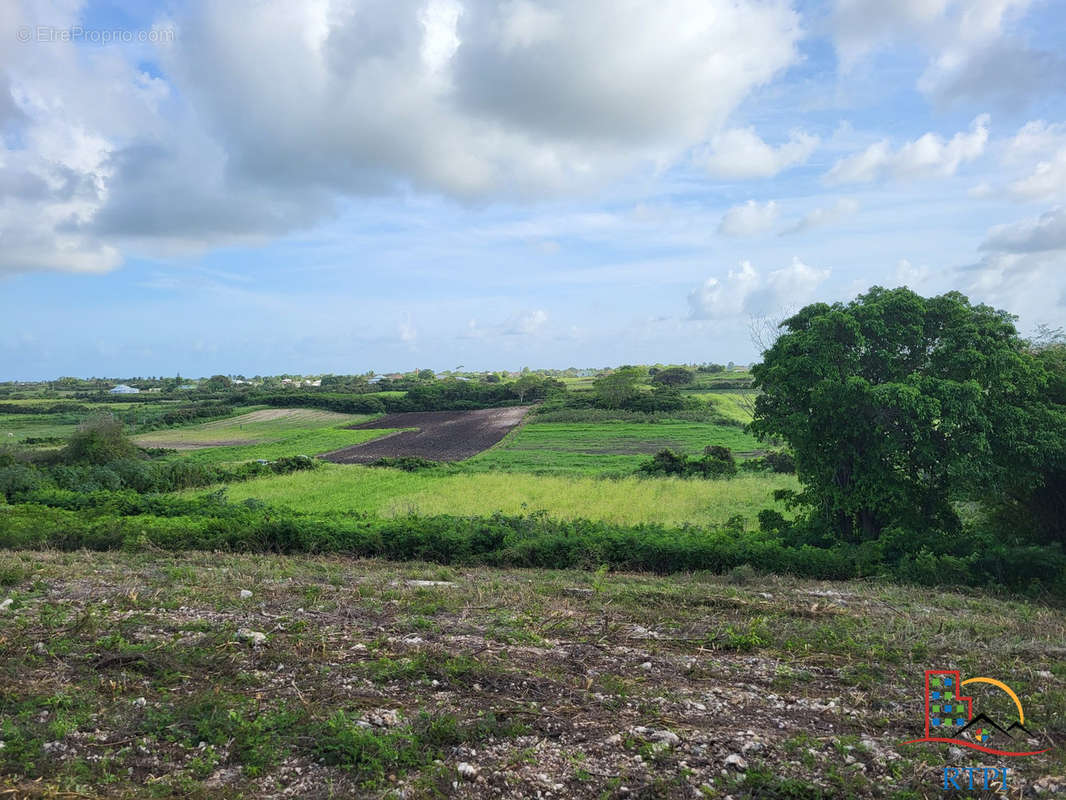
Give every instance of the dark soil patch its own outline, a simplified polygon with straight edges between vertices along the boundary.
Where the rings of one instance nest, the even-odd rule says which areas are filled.
[[[467,411],[416,412],[393,414],[369,422],[351,426],[352,429],[373,429],[412,428],[379,439],[327,453],[320,457],[334,463],[367,463],[380,458],[411,456],[438,461],[457,461],[469,458],[497,443],[524,418],[530,407],[518,406]]]

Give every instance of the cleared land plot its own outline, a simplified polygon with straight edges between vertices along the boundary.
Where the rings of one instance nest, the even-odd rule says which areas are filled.
[[[586,423],[538,423],[534,421],[518,429],[499,446],[467,462],[470,469],[497,470],[565,475],[630,474],[653,453],[667,448],[693,455],[699,454],[709,445],[725,446],[740,454],[758,451],[761,447],[759,441],[738,427],[708,423],[678,422],[635,423],[621,422]]]
[[[231,485],[227,492],[232,501],[254,498],[306,512],[365,513],[382,516],[445,514],[484,516],[499,512],[510,515],[544,512],[553,518],[603,520],[627,524],[652,523],[670,524],[720,524],[739,514],[754,528],[756,514],[763,508],[774,507],[773,491],[798,488],[793,475],[742,475],[727,481],[667,478],[625,478],[617,480],[494,472],[476,473],[431,471],[412,473],[392,469],[324,465],[316,471],[262,478]]]
[[[255,459],[272,459],[295,455],[315,455],[387,434],[388,430],[352,430],[351,425],[372,419],[371,415],[350,415],[318,410],[298,409],[263,409],[237,416],[178,429],[161,430],[134,437],[140,446],[178,449],[183,451],[181,457],[189,460],[214,463]]]
[[[901,745],[922,733],[922,671],[945,664],[967,676],[1002,675],[1024,700],[1027,725],[1045,756],[1011,759],[1009,784],[1018,796],[1062,796],[1066,733],[1066,615],[1060,610],[998,598],[862,582],[824,583],[765,576],[742,583],[705,575],[667,577],[528,570],[459,569],[310,557],[33,552],[0,554],[1,596],[11,598],[0,643],[1,792],[16,797],[324,798],[329,797],[733,797],[737,800],[942,797],[942,766],[981,766],[990,758],[937,745]],[[998,688],[974,686],[976,705],[995,719],[1011,717],[1013,705]],[[241,630],[265,634],[257,646]]]
[[[408,429],[363,445],[358,445],[326,454],[324,459],[337,463],[367,463],[383,457],[413,456],[438,461],[459,461],[470,457],[499,442],[528,412],[529,406],[463,411],[414,412],[388,415],[379,419],[354,426],[356,430],[395,429]]]

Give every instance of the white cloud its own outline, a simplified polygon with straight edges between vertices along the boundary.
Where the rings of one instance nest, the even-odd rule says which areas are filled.
[[[708,139],[745,97],[798,60],[799,16],[782,0],[633,0],[621,15],[612,0],[514,0],[502,4],[493,0],[327,0],[297,5],[281,0],[193,1],[174,7],[175,40],[152,51],[119,46],[84,49],[69,43],[0,47],[0,125],[18,125],[18,149],[0,144],[0,176],[23,194],[0,207],[6,241],[0,249],[0,272],[50,268],[99,271],[114,268],[131,247],[150,257],[175,249],[261,240],[311,225],[328,216],[343,196],[415,189],[466,200],[531,199],[586,191],[622,174],[665,167]],[[80,3],[8,3],[0,15],[0,40],[14,43],[19,25],[73,26],[80,21]],[[162,77],[147,75],[135,66],[143,60],[160,66]]]
[[[805,163],[818,146],[819,138],[801,131],[793,131],[788,141],[777,147],[770,146],[758,136],[752,127],[741,129],[729,129],[712,137],[705,163],[708,170],[715,177],[731,179],[742,179],[771,177],[790,167]]]
[[[1043,214],[1038,218],[1017,223],[997,226],[990,230],[988,235],[979,248],[983,250],[1012,253],[1029,253],[1056,250],[1066,250],[1066,207],[1057,207]]]
[[[543,329],[548,320],[547,312],[541,309],[537,309],[520,314],[504,324],[502,331],[503,335],[515,335],[526,336],[535,335]]]
[[[1014,30],[1034,2],[1027,0],[836,0],[832,18],[837,52],[844,71],[851,70],[858,61],[881,48],[890,47],[927,53],[929,61],[916,87],[940,105],[952,105],[964,102],[990,103],[1016,110],[1047,94],[1061,93],[1066,83],[1066,58],[1056,51],[1035,48]]]
[[[900,259],[897,263],[894,274],[894,285],[899,286],[906,286],[914,290],[918,290],[923,284],[927,282],[931,275],[930,269],[926,266],[915,267],[908,259]]]
[[[940,54],[929,66],[918,81],[918,89],[942,105],[957,105],[964,102],[990,104],[1013,110],[1024,108],[1041,94],[1060,93],[1066,80],[1066,60],[1059,53],[1035,50],[1020,41],[1010,39],[977,47],[950,49]]]
[[[766,232],[773,227],[778,215],[778,208],[775,200],[760,204],[753,200],[749,200],[745,203],[732,207],[724,214],[718,227],[718,232],[723,235],[736,237],[751,236]]]
[[[785,235],[803,232],[812,228],[834,224],[856,213],[859,208],[859,204],[854,198],[841,198],[829,207],[818,207],[781,232]]]
[[[418,336],[418,331],[409,318],[400,322],[398,326],[398,336],[401,342],[409,345],[413,345],[417,342]]]
[[[888,3],[881,0],[836,0],[833,15],[837,48],[846,67],[868,53],[895,40],[905,40],[912,44],[916,42],[946,50],[969,50],[997,39],[1003,32],[1005,18],[1019,15],[1027,9],[1032,0],[894,0]]]
[[[1015,196],[1029,200],[1045,200],[1061,196],[1066,196],[1066,146],[1050,160],[1039,162],[1030,175],[1011,184],[1009,189]]]
[[[838,160],[826,175],[825,180],[830,184],[871,182],[887,176],[901,179],[952,176],[961,164],[975,159],[983,153],[988,140],[989,115],[983,114],[975,119],[969,133],[958,132],[948,142],[937,134],[929,132],[894,151],[887,140],[879,141],[860,153]]]
[[[724,279],[710,278],[688,295],[690,318],[696,320],[715,320],[733,318],[745,315],[765,316],[773,314],[782,308],[807,303],[813,298],[818,286],[829,277],[831,271],[812,268],[795,257],[790,265],[762,276],[749,261],[743,261],[737,270],[731,270]]]
[[[979,248],[986,253],[981,260],[960,272],[960,279],[965,282],[963,288],[974,296],[998,307],[1021,312],[1030,323],[1061,320],[1066,302],[1066,207],[1056,207],[1036,218],[992,228]]]
[[[1052,154],[1066,146],[1066,123],[1058,123],[1050,124],[1043,120],[1034,120],[1027,123],[1008,141],[1004,155],[1004,163],[1009,165],[1028,162],[1035,158],[1041,158]]]
[[[1010,183],[1008,187],[1012,195],[1023,200],[1046,200],[1066,197],[1066,123],[1049,124],[1043,120],[1035,120],[1027,123],[1008,141],[1003,154],[1003,163],[1007,166],[1026,165],[1030,170],[1028,174]]]

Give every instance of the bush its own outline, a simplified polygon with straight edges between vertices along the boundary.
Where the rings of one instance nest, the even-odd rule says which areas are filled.
[[[92,417],[81,424],[69,440],[60,457],[63,462],[70,464],[105,464],[118,460],[137,456],[138,449],[126,436],[123,424],[107,412]]]
[[[783,451],[768,451],[764,457],[765,462],[774,473],[795,474],[795,462],[793,457],[790,453]]]
[[[736,462],[730,450],[720,446],[710,446],[705,448],[703,457],[695,460],[684,454],[665,449],[658,452],[649,460],[640,465],[638,472],[648,475],[672,475],[683,477],[726,478],[734,476],[737,472]]]

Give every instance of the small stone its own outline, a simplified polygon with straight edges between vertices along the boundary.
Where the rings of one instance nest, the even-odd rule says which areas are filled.
[[[726,757],[725,764],[741,771],[746,770],[748,765],[745,759],[739,754],[735,753]]]
[[[47,648],[43,642],[37,642],[34,649],[39,654],[44,655],[48,653]]]
[[[1,602],[0,603],[0,611],[5,611],[11,606],[13,602],[13,598],[8,598]]]
[[[671,731],[667,730],[657,730],[652,733],[650,738],[654,741],[661,742],[671,747],[678,745],[680,742],[680,737]]]
[[[247,599],[251,598],[253,594],[250,590],[242,589],[240,592],[240,599]]]
[[[478,777],[479,771],[475,766],[467,762],[460,762],[457,766],[457,771],[462,778],[466,780],[474,780]]]
[[[640,668],[646,671],[652,670],[653,666],[652,662],[648,661],[641,663]]]
[[[135,707],[141,708],[145,707],[147,702],[145,697],[139,697],[132,702]]]
[[[251,643],[255,648],[265,643],[267,636],[264,632],[256,631],[246,628],[239,628],[234,636],[239,640]]]
[[[1044,679],[1050,679],[1054,677],[1052,672],[1045,670],[1038,670],[1036,673],[1037,676]]]

